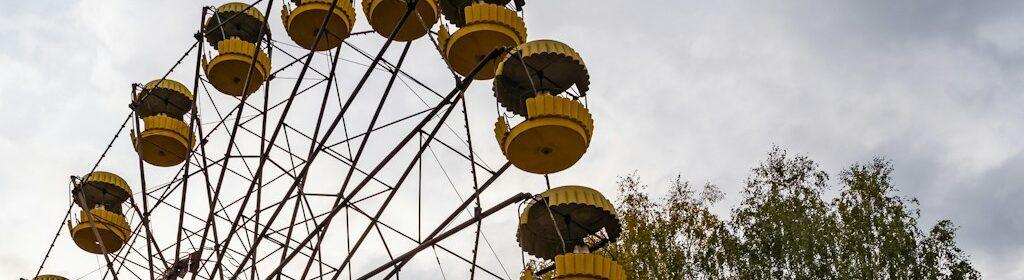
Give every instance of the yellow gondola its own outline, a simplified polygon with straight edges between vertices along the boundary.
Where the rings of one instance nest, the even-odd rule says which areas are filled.
[[[195,143],[194,137],[190,129],[187,124],[180,120],[169,117],[165,115],[157,115],[144,118],[145,129],[142,131],[140,139],[136,139],[134,132],[132,135],[132,141],[143,160],[153,165],[164,167],[173,166],[179,164],[185,160]]]
[[[627,278],[624,270],[621,265],[609,258],[598,254],[584,253],[571,253],[555,256],[555,270],[545,279],[572,280],[626,280]]]
[[[474,3],[486,3],[504,6],[510,2],[510,0],[441,0],[439,3],[441,12],[449,22],[459,27],[465,26],[465,18],[464,9],[468,6]]]
[[[160,114],[164,114],[177,119],[182,119],[185,113],[189,112],[192,108],[194,101],[192,93],[182,84],[176,81],[168,79],[150,81],[144,86],[143,90],[136,98],[133,103],[133,108],[139,117],[146,117]]]
[[[563,186],[548,190],[538,196],[539,200],[530,202],[521,216],[517,232],[517,238],[523,251],[535,256],[546,259],[551,259],[560,254],[573,251],[576,245],[584,245],[584,239],[603,229],[607,232],[608,240],[615,241],[621,233],[621,226],[617,218],[613,205],[598,191],[582,186]]]
[[[397,26],[408,8],[408,5],[405,0],[363,0],[362,3],[363,10],[372,28],[379,34],[386,37],[390,35]],[[397,41],[411,41],[419,38],[425,35],[439,19],[438,5],[436,0],[418,0],[416,4],[416,8],[393,39]]]
[[[244,96],[257,91],[267,78],[271,70],[271,64],[269,56],[261,50],[257,50],[255,44],[240,39],[236,37],[218,42],[218,55],[208,62],[205,54],[202,59],[202,66],[210,83],[220,92],[234,96]],[[248,77],[248,87],[245,82]],[[257,65],[252,66],[253,62]]]
[[[527,35],[525,24],[516,12],[499,5],[480,3],[476,3],[464,8],[466,24],[452,34],[442,25],[438,37],[438,41],[441,52],[447,62],[456,73],[466,76],[493,50],[501,47],[512,48],[526,42]],[[491,61],[484,66],[473,78],[479,80],[486,80],[494,78],[497,62]]]
[[[40,275],[33,278],[33,280],[68,280],[68,278],[62,276],[54,275],[50,275],[46,274],[48,275]]]
[[[593,120],[588,110],[579,102],[566,98],[544,94],[526,100],[528,115],[526,120],[510,129],[506,120],[499,115],[495,130],[496,138],[506,158],[518,168],[525,171],[538,174],[549,174],[564,170],[576,163],[583,155],[589,146],[594,129]]]
[[[105,210],[101,207],[96,207],[88,211],[84,210],[81,211],[80,220],[78,224],[70,228],[72,238],[78,247],[85,251],[96,254],[113,253],[119,250],[125,243],[131,235],[130,227],[127,223],[123,215],[110,211]]]
[[[117,175],[109,172],[101,171],[95,171],[83,177],[83,182],[76,186],[76,190],[80,191],[82,198],[74,197],[74,202],[84,209],[90,209],[102,206],[106,210],[116,213],[123,213],[121,209],[121,204],[129,199],[129,197],[132,193],[129,185],[124,179]],[[85,204],[83,206],[83,199]]]
[[[293,10],[286,6],[282,10],[282,21],[289,36],[296,44],[305,49],[319,51],[332,49],[340,46],[345,39],[349,37],[356,21],[355,11],[352,4],[349,0],[338,0],[333,10],[331,10],[332,0],[291,0],[296,6]],[[313,46],[315,40],[326,15],[331,15],[326,28],[327,32],[322,35],[318,44]]]
[[[535,96],[540,92],[558,95],[575,85],[581,96],[586,94],[590,84],[588,71],[580,55],[566,44],[552,40],[536,40],[518,46],[498,64],[494,81],[495,96],[498,102],[509,111],[523,116],[527,115],[526,108],[526,100]]]
[[[232,2],[220,6],[216,10],[207,20],[204,24],[204,31],[207,41],[215,48],[219,48],[218,43],[221,41],[232,38],[238,38],[247,42],[256,43],[260,38],[260,27],[264,27],[263,34],[267,34],[268,30],[264,16],[257,8],[244,3]]]

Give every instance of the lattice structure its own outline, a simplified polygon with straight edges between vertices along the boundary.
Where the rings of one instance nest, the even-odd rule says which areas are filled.
[[[527,41],[521,1],[389,0],[293,0],[286,3],[262,0],[251,3],[232,3],[201,9],[199,27],[188,50],[159,79],[132,85],[128,115],[92,168],[71,180],[68,212],[60,226],[84,253],[102,256],[104,266],[89,276],[98,279],[358,279],[402,277],[427,278],[401,270],[420,252],[430,249],[440,268],[465,267],[471,278],[515,279],[506,268],[522,256],[499,256],[490,243],[482,231],[484,218],[523,205],[518,234],[526,252],[551,261],[551,267],[528,274],[557,279],[623,279],[615,261],[588,253],[616,239],[620,230],[611,204],[593,189],[577,186],[551,188],[540,194],[519,193],[485,206],[479,197],[513,166],[542,176],[567,169],[583,156],[595,132],[594,122],[585,104],[590,79],[580,55],[563,43],[551,40]],[[465,93],[472,83],[492,79],[499,116],[496,137],[508,163],[489,165],[474,148]],[[430,85],[404,70],[413,43],[428,44],[456,80],[452,85]],[[134,152],[139,161],[131,166],[114,166],[103,161],[108,153],[122,150]],[[456,195],[445,197],[424,189],[423,185],[448,181]],[[49,262],[48,250],[34,279],[66,279],[41,273],[60,262]],[[444,240],[460,234],[471,234],[472,244],[441,244]],[[274,38],[271,15],[280,15],[284,37]],[[482,265],[480,260],[485,253],[492,254],[498,265]],[[410,105],[397,91],[411,92],[417,99]],[[193,72],[178,67],[191,58],[196,62]],[[366,21],[372,30],[355,31],[358,21]],[[468,173],[466,182],[451,180],[454,173]],[[510,128],[509,122],[524,117],[520,124]],[[129,138],[131,147],[114,144]],[[359,66],[354,69],[339,66],[339,62]],[[118,175],[136,173],[129,181]],[[172,79],[191,75],[191,81]]]

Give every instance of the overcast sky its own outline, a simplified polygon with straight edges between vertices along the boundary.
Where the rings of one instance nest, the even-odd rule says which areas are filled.
[[[902,194],[920,199],[923,225],[929,226],[939,219],[952,219],[960,228],[958,241],[988,279],[1024,279],[1024,60],[1024,1],[652,1],[532,0],[525,9],[529,38],[565,41],[582,54],[591,72],[592,86],[588,102],[597,124],[594,143],[580,164],[551,178],[557,184],[586,184],[613,196],[616,177],[635,171],[657,196],[677,173],[692,182],[718,184],[728,196],[720,214],[737,200],[745,178],[774,144],[812,158],[833,174],[850,164],[881,156],[895,163],[895,182]],[[126,114],[129,83],[158,79],[191,44],[200,6],[222,1],[48,1],[9,1],[0,12],[0,120],[0,195],[4,238],[0,240],[0,275],[26,277],[34,273],[66,211],[68,176],[88,171]],[[490,135],[495,114],[489,83],[478,83],[471,88],[471,126],[484,161],[495,165],[503,160]],[[95,268],[97,259],[74,249],[64,229],[47,270],[78,277]],[[420,44],[408,71],[447,92],[451,82],[429,45]],[[514,223],[514,210],[496,219],[487,235],[515,274],[520,268],[515,238],[501,223]],[[517,170],[497,183],[491,204],[517,191],[540,192],[543,180]],[[130,145],[122,137],[104,167],[130,174],[137,171]],[[172,77],[191,86],[192,55]],[[269,18],[274,30],[281,30],[276,7]],[[349,85],[361,72],[342,72]],[[134,185],[138,175],[125,175]]]

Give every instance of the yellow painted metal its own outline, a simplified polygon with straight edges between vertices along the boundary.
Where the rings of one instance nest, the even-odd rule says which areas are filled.
[[[56,275],[39,275],[32,279],[35,280],[68,280],[68,278]]]
[[[541,279],[548,280],[551,278],[549,277],[538,277],[532,269],[533,268],[526,267],[521,273],[519,279],[522,280],[536,280]]]
[[[465,8],[466,25],[451,34],[442,24],[438,37],[439,46],[447,62],[456,73],[465,76],[494,49],[501,47],[513,48],[525,42],[527,34],[524,21],[513,11],[498,5],[482,3],[476,3]],[[492,61],[486,64],[474,78],[478,80],[486,80],[494,78],[497,62]]]
[[[364,13],[367,17],[370,25],[377,33],[385,37],[389,36],[398,24],[406,11],[408,6],[405,0],[363,0],[362,5]],[[438,21],[440,16],[436,0],[418,0],[415,11],[409,17],[406,22],[393,39],[399,41],[411,41],[419,38],[425,35]]]
[[[622,266],[610,258],[598,254],[584,253],[586,254],[571,253],[555,256],[555,268],[551,279],[564,280],[624,280],[628,279]]]
[[[585,153],[590,143],[594,129],[593,120],[588,110],[578,102],[567,98],[546,94],[542,94],[527,100],[527,120],[510,129],[504,119],[500,117],[495,129],[496,138],[506,158],[514,165],[521,170],[538,174],[549,174],[564,170],[575,164]]]
[[[231,38],[218,43],[219,54],[211,61],[207,61],[205,55],[202,61],[203,67],[210,83],[220,92],[234,96],[241,96],[250,94],[257,91],[266,79],[271,70],[271,62],[269,56],[261,50],[256,50],[256,46],[252,43],[236,38]],[[251,65],[254,60],[257,65],[253,68],[248,87],[244,86]]]
[[[215,49],[219,49],[219,42],[226,39],[233,38],[237,38],[251,43],[255,43],[259,40],[260,26],[267,28],[264,15],[255,7],[250,7],[249,3],[231,2],[218,7],[213,15],[209,17],[204,25],[204,31],[207,40]],[[265,30],[263,34],[268,34]]]
[[[528,269],[524,269],[520,276],[520,280],[534,280],[534,273],[531,269],[527,268]]]
[[[141,139],[135,139],[134,132],[132,135],[132,141],[143,160],[153,165],[164,167],[174,166],[184,161],[195,144],[194,136],[191,132],[187,124],[180,120],[163,115],[157,115],[144,118],[145,129],[141,134]]]
[[[441,12],[449,22],[457,26],[461,27],[465,25],[465,18],[464,9],[468,6],[474,3],[486,3],[504,6],[510,2],[510,0],[442,0],[439,2],[440,6]]]
[[[621,233],[621,226],[619,222],[613,205],[599,192],[593,189],[581,186],[563,186],[548,190],[539,195],[539,200],[544,202],[531,201],[521,215],[517,233],[517,239],[525,252],[544,259],[550,259],[562,253],[572,251],[575,245],[585,244],[583,240],[604,228],[609,239],[613,241],[617,239]]]
[[[182,119],[184,114],[190,111],[193,105],[193,95],[184,85],[176,81],[168,79],[161,80],[155,80],[147,83],[133,104],[133,108],[140,117],[146,117],[159,114],[164,114],[177,119]]]
[[[113,173],[104,171],[95,171],[83,177],[87,177],[84,183],[87,185],[94,186],[98,188],[106,189],[110,192],[117,192],[117,191],[130,194],[131,193],[131,189],[127,182],[121,177]]]
[[[88,253],[101,254],[104,252],[100,246],[99,240],[102,240],[103,245],[107,253],[113,253],[119,250],[125,243],[131,235],[131,230],[125,219],[122,215],[100,208],[94,208],[89,211],[82,210],[80,216],[80,222],[71,229],[71,235],[77,246]]]
[[[356,21],[355,10],[350,1],[337,1],[336,7],[330,11],[332,0],[292,0],[297,5],[293,10],[286,6],[282,10],[282,21],[288,34],[297,45],[306,49],[320,51],[332,49],[340,46],[345,39],[349,37]],[[326,29],[327,33],[323,34],[319,44],[313,46],[317,34],[326,15],[331,16]]]
[[[132,192],[128,184],[124,179],[117,175],[109,172],[101,171],[95,171],[83,177],[84,181],[79,184],[77,188],[84,197],[86,205],[82,205],[82,200],[76,198],[73,202],[84,208],[94,208],[98,206],[102,206],[107,210],[117,213],[123,213],[121,210],[121,204],[128,199]]]
[[[590,76],[581,56],[574,50],[564,43],[552,40],[535,40],[518,46],[513,50],[513,54],[504,56],[503,60],[498,64],[494,81],[495,96],[500,104],[511,112],[526,116],[526,100],[542,92],[558,95],[575,85],[582,96],[589,90]]]

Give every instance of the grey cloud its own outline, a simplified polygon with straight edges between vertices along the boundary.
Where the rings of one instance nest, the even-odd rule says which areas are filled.
[[[896,163],[896,184],[906,195],[921,198],[925,222],[949,217],[961,226],[961,242],[989,279],[1024,279],[1024,239],[1020,205],[1024,147],[1024,79],[1024,32],[1024,3],[1011,1],[560,1],[530,1],[525,12],[531,39],[551,38],[567,42],[584,56],[594,80],[589,102],[597,123],[594,144],[581,162],[570,170],[551,176],[555,183],[587,184],[611,194],[616,176],[637,170],[658,193],[668,177],[678,173],[695,182],[707,181],[723,186],[729,204],[737,199],[743,179],[773,143],[810,156],[834,172],[851,163],[883,155]],[[4,211],[38,208],[38,217],[4,218],[0,226],[26,225],[15,235],[17,242],[0,243],[4,250],[0,275],[22,274],[42,257],[38,250],[48,243],[58,215],[63,214],[67,177],[89,166],[124,115],[127,84],[159,75],[182,53],[193,31],[196,3],[120,1],[18,2],[0,17],[0,35],[13,39],[0,42],[0,64],[17,66],[0,68],[0,119],[6,120],[0,134],[0,152],[26,161],[0,163],[0,192],[5,196]],[[482,82],[471,89],[472,128],[484,160],[494,165],[503,159],[489,136],[494,117],[490,86]],[[518,250],[508,224],[514,223],[514,212],[487,223],[486,231],[511,272],[518,271]],[[537,192],[544,180],[514,172],[501,180],[486,203],[519,191]],[[447,86],[451,81],[429,49],[421,49],[411,72],[428,77],[428,83]],[[121,141],[111,161],[131,165],[132,155]],[[66,249],[53,257],[82,260],[76,252]],[[437,265],[426,261],[416,271],[434,273]],[[466,182],[467,174],[453,174],[455,182]],[[448,181],[434,178],[446,193]],[[57,247],[74,246],[65,238]],[[162,12],[138,14],[146,9]],[[85,273],[70,269],[57,272]]]

